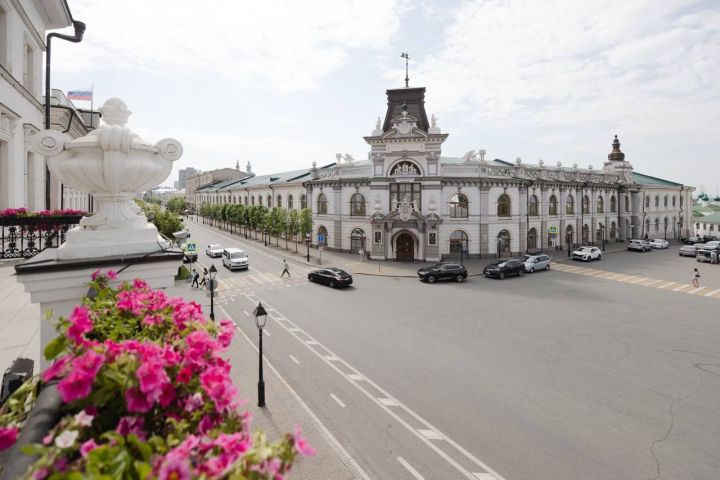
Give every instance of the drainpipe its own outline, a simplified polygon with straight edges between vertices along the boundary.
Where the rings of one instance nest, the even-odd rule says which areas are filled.
[[[50,90],[51,44],[52,38],[57,38],[76,43],[78,43],[82,41],[86,28],[86,24],[79,21],[73,20],[72,24],[74,28],[74,36],[56,33],[51,33],[46,36],[46,54],[45,77],[45,129],[50,129]],[[50,197],[51,183],[50,176],[50,172],[46,161],[45,170],[46,177],[45,188],[45,207],[48,211],[51,206]],[[64,186],[61,186],[60,208],[62,209],[64,205],[63,192]]]

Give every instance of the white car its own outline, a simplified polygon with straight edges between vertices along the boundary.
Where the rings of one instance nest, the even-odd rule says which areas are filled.
[[[661,239],[654,239],[650,241],[650,244],[652,248],[660,249],[664,249],[669,247],[669,243],[667,240]]]
[[[573,259],[577,259],[585,261],[596,260],[600,260],[602,256],[601,250],[596,247],[584,246],[572,252],[571,257]]]
[[[206,249],[206,253],[209,257],[214,258],[222,256],[222,254],[224,249],[218,244],[209,244]]]

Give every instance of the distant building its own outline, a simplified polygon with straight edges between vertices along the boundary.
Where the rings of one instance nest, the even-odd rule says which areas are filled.
[[[158,187],[154,189],[146,192],[145,191],[144,200],[149,201],[159,201],[161,205],[166,205],[169,200],[176,197],[185,197],[185,191],[167,187]]]
[[[231,180],[235,180],[255,175],[249,172],[240,171],[237,167],[235,169],[229,168],[224,168],[196,174],[185,179],[185,190],[186,202],[189,208],[197,208],[200,206],[196,201],[196,196],[195,192],[200,188],[204,187],[224,181]]]
[[[187,167],[179,170],[178,175],[178,181],[174,182],[175,189],[181,190],[186,188],[186,182],[188,178],[197,175],[201,173],[201,171],[196,169],[192,167]]]

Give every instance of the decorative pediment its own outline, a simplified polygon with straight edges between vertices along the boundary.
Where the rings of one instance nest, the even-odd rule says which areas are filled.
[[[420,176],[421,174],[420,170],[418,166],[412,162],[407,160],[403,160],[395,165],[390,171],[390,177],[411,177]]]

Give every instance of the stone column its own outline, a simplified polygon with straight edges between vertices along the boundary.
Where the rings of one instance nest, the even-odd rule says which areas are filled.
[[[542,184],[541,189],[540,211],[541,221],[540,231],[538,234],[540,238],[540,248],[544,248],[547,246],[549,246],[547,241],[548,235],[548,219],[549,215],[548,194],[548,187]]]
[[[512,254],[519,254],[527,250],[527,239],[528,225],[527,221],[528,219],[527,214],[528,188],[525,186],[520,186],[518,190],[519,192],[519,203],[518,207],[519,215],[519,221],[518,238],[519,242],[518,251]]]
[[[489,237],[489,227],[488,223],[489,209],[489,192],[490,188],[486,186],[479,187],[479,197],[479,241],[480,243],[479,248],[480,258],[487,257],[489,256],[489,245],[491,240]]]

